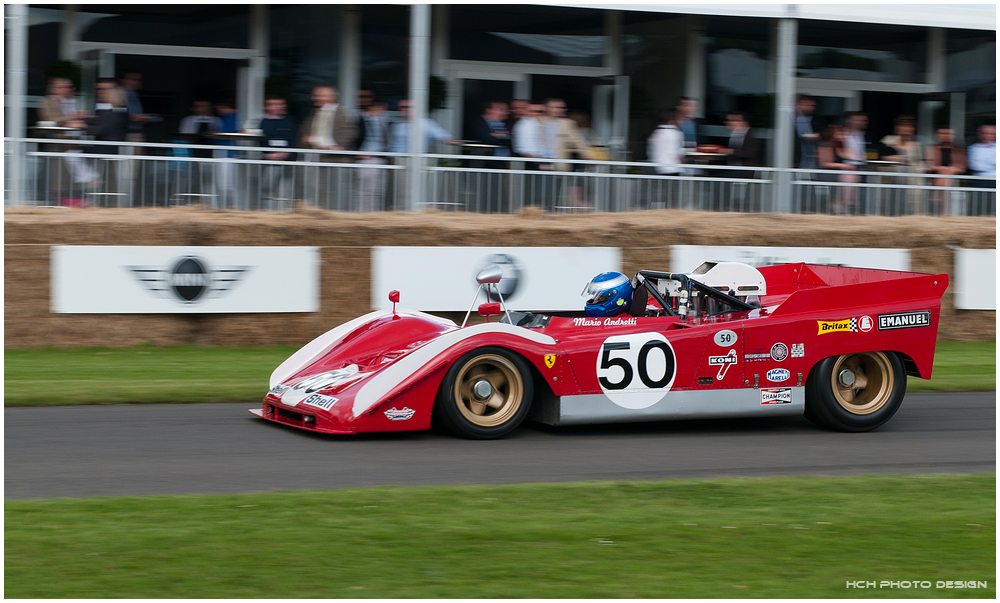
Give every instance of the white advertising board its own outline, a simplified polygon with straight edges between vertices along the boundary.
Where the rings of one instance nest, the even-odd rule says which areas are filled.
[[[315,312],[319,310],[319,247],[220,247],[198,246],[51,246],[51,312],[56,313],[106,314]]]
[[[585,304],[581,294],[588,281],[601,272],[621,270],[621,252],[619,248],[583,247],[372,247],[371,302],[373,309],[391,308],[387,293],[398,289],[401,294],[400,307],[424,311],[468,311],[479,286],[475,279],[481,269],[491,264],[499,264],[503,270],[503,277],[499,284],[500,292],[513,310],[581,310]],[[476,305],[485,302],[485,293],[481,293]]]
[[[954,293],[954,306],[959,309],[982,310],[996,310],[996,249],[955,249],[954,281],[952,285]]]
[[[854,267],[906,271],[910,270],[910,251],[906,249],[798,247],[707,246],[672,245],[670,256],[670,272],[689,273],[705,261],[725,261],[745,263],[757,267],[779,264],[804,262],[808,263],[842,265]]]

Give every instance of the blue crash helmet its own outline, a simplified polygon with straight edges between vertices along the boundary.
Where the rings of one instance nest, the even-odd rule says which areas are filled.
[[[586,299],[585,312],[586,316],[605,317],[614,316],[628,310],[632,300],[633,292],[633,287],[629,278],[620,272],[606,272],[598,275],[587,284],[583,291],[582,296]]]

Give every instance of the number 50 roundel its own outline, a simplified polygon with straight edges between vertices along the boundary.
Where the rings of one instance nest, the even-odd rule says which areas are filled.
[[[615,404],[628,409],[644,409],[660,401],[670,389],[674,381],[676,369],[675,354],[669,341],[660,333],[640,333],[610,337],[604,341],[597,357],[597,375],[602,391]]]

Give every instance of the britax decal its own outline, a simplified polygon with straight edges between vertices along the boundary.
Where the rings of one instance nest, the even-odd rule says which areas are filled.
[[[575,318],[573,322],[574,326],[593,326],[597,327],[602,326],[635,326],[638,320],[634,317],[609,317],[602,320],[595,318]]]
[[[927,327],[931,325],[930,311],[920,311],[878,315],[878,330],[891,330],[924,327]]]
[[[874,320],[869,314],[838,321],[818,321],[818,335],[834,332],[870,332],[874,327]]]
[[[790,371],[786,369],[780,368],[775,368],[777,369],[772,369],[767,372],[766,375],[767,380],[773,382],[782,382],[788,380],[790,377]]]
[[[401,421],[408,420],[415,414],[415,410],[405,407],[402,409],[397,409],[394,407],[384,412],[384,414],[390,421]]]
[[[317,407],[327,411],[331,409],[334,404],[338,401],[338,398],[317,394],[312,394],[302,401],[302,404],[304,404]]]
[[[731,349],[727,355],[723,356],[709,356],[709,366],[720,366],[716,379],[723,380],[728,370],[728,366],[738,363],[738,355],[735,350]]]
[[[764,388],[760,390],[761,394],[761,405],[780,404],[791,403],[791,388]]]

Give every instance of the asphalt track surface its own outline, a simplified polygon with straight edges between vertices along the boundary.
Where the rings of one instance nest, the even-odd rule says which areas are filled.
[[[216,493],[239,493],[360,487],[459,484],[496,484],[601,480],[648,480],[680,478],[993,472],[996,467],[996,393],[908,394],[896,416],[878,431],[858,434],[835,433],[818,429],[802,417],[601,425],[554,428],[529,423],[504,440],[467,441],[436,432],[334,436],[314,434],[256,419],[247,412],[248,404],[197,404],[5,408],[5,499]]]

